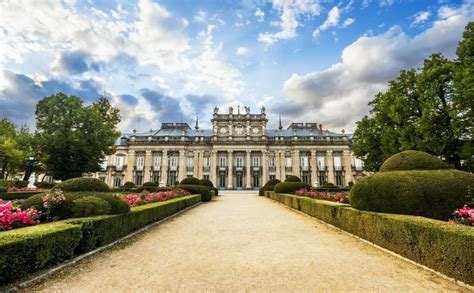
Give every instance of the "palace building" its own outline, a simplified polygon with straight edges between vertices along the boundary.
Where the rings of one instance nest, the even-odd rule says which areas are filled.
[[[161,128],[144,133],[133,132],[122,137],[117,142],[116,153],[108,157],[102,165],[102,171],[94,175],[103,180],[110,186],[116,188],[131,180],[137,185],[150,181],[171,186],[187,177],[205,178],[211,180],[219,189],[258,189],[270,179],[284,180],[288,175],[296,175],[310,185],[319,186],[324,182],[329,182],[339,186],[345,186],[363,176],[362,160],[354,157],[351,148],[351,137],[343,132],[335,133],[324,129],[320,123],[291,123],[285,130],[281,124],[281,118],[277,129],[268,129],[265,108],[261,108],[259,114],[252,114],[249,107],[244,107],[242,114],[239,106],[236,113],[231,106],[226,114],[220,113],[216,106],[211,120],[213,129],[200,129],[197,117],[194,130],[186,123],[162,123]]]

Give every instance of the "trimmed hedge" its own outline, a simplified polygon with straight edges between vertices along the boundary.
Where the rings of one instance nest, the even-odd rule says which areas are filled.
[[[49,189],[53,188],[56,184],[57,183],[51,182],[52,183],[48,182],[35,182],[34,185],[38,188],[45,189]]]
[[[187,177],[189,178],[185,178],[178,184],[185,185],[202,185],[202,181],[197,178],[193,177]]]
[[[142,187],[145,191],[152,192],[157,192],[158,188],[158,185],[154,182],[147,182],[143,184]]]
[[[105,200],[98,197],[90,196],[85,196],[74,201],[71,210],[71,215],[73,218],[86,217],[101,215],[110,214],[112,208],[110,204]]]
[[[178,188],[189,191],[192,194],[201,194],[201,199],[203,202],[207,202],[212,200],[212,195],[211,190],[209,187],[200,185],[181,185],[181,184],[176,187]]]
[[[469,201],[468,194],[474,187],[474,175],[469,173],[456,170],[440,170],[420,171],[398,171],[378,173],[364,178],[356,183],[351,190],[351,206],[360,210],[422,216],[446,221],[452,214],[455,209],[462,207],[465,203]]]
[[[19,188],[25,188],[27,187],[29,182],[27,181],[16,180],[16,182],[15,180],[13,186]]]
[[[309,189],[310,187],[309,185],[303,182],[282,182],[275,185],[274,190],[275,192],[280,193],[292,193],[300,189],[304,188]]]
[[[212,183],[213,182],[207,179],[201,179],[200,181],[200,185],[206,186],[212,188],[214,187],[214,184]],[[183,182],[182,184],[184,184]]]
[[[264,196],[265,191],[274,191],[274,186],[281,182],[281,181],[277,179],[273,179],[268,181],[264,185],[264,186],[259,189],[259,196]]]
[[[302,182],[302,180],[298,177],[293,175],[289,175],[291,176],[286,177],[284,182]]]
[[[14,185],[14,181],[12,180],[10,180],[0,179],[0,186],[5,187],[10,187]]]
[[[82,177],[70,179],[56,185],[53,189],[59,189],[65,191],[87,191],[108,192],[109,188],[107,184],[101,180],[93,178]]]
[[[345,204],[341,204],[292,195],[266,192],[267,196],[286,205],[312,216],[396,253],[451,277],[474,286],[474,267],[472,263],[474,256],[474,230],[470,227],[419,217],[403,215],[387,214],[356,210]]]
[[[420,151],[408,150],[396,154],[387,159],[380,168],[380,172],[396,171],[405,170],[428,170],[447,169],[450,167],[440,159],[434,156],[427,153]]]
[[[75,219],[28,227],[0,233],[0,285],[5,285],[34,272],[60,263],[82,253],[87,252],[121,238],[147,225],[163,219],[181,210],[194,205],[200,201],[200,195],[192,195],[184,197],[145,205],[133,208],[129,213],[124,214]]]
[[[125,182],[121,188],[125,190],[130,190],[128,189],[136,188],[136,185],[132,182],[128,181],[126,182]]]
[[[25,199],[26,199],[32,196],[43,193],[45,191],[25,191],[23,192],[19,192],[1,193],[0,191],[0,199],[6,200]]]

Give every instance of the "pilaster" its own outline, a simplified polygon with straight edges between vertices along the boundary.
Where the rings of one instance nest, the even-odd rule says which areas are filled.
[[[227,164],[228,168],[228,180],[227,185],[228,183],[227,189],[232,189],[233,187],[233,152],[234,151],[230,150],[228,152],[228,160]]]
[[[213,184],[217,187],[217,151],[213,150],[212,150],[210,154],[211,155],[210,170],[210,179]]]
[[[334,170],[333,151],[331,150],[327,150],[326,153],[326,165],[328,170],[327,181],[334,184],[335,183],[334,176]]]
[[[168,168],[169,164],[168,149],[164,149],[162,153],[162,163],[160,177],[160,185],[164,185],[165,186],[170,183],[166,182],[168,181]]]
[[[317,153],[314,149],[313,151],[312,149],[311,154],[310,166],[311,170],[311,180],[312,186],[316,186],[318,176],[317,175]]]
[[[292,174],[299,177],[301,176],[300,169],[300,157],[299,150],[294,150],[296,151],[292,151]]]
[[[350,181],[354,182],[353,173],[352,174],[351,154],[349,150],[344,150],[343,153],[343,159],[342,157],[343,163],[342,161],[344,172],[344,185],[347,186]]]
[[[127,165],[125,174],[124,178],[124,182],[122,184],[128,181],[134,182],[133,181],[133,170],[135,166],[136,162],[136,155],[134,150],[129,150],[128,152],[127,161]]]
[[[145,159],[143,171],[144,173],[144,179],[143,183],[151,181],[151,175],[153,162],[153,158],[152,151],[150,150],[146,150],[145,155]]]
[[[263,186],[268,180],[268,161],[267,152],[268,151],[264,150],[262,152],[262,159],[261,157],[262,163],[262,179],[261,186]]]
[[[181,182],[185,177],[186,179],[186,171],[187,173],[186,166],[186,153],[184,150],[180,150],[179,152],[178,165],[178,180]]]
[[[246,152],[246,161],[245,165],[246,169],[245,182],[246,182],[245,187],[246,189],[250,189],[252,188],[251,181],[251,152],[252,151],[248,150]]]

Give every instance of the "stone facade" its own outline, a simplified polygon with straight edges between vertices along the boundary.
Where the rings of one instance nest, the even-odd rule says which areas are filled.
[[[296,175],[309,184],[318,187],[324,182],[330,182],[340,186],[345,186],[363,176],[361,160],[353,157],[351,149],[351,138],[343,132],[335,133],[323,129],[321,124],[311,123],[293,123],[284,130],[280,123],[279,129],[268,129],[265,108],[261,108],[259,114],[251,114],[249,108],[245,106],[242,114],[239,107],[236,112],[231,107],[226,114],[219,113],[219,109],[215,107],[212,119],[212,129],[199,129],[197,118],[194,130],[186,123],[162,123],[161,128],[144,133],[133,133],[124,135],[117,143],[117,152],[107,158],[102,167],[104,171],[96,173],[95,177],[102,179],[111,187],[119,187],[129,180],[139,185],[149,181],[160,182],[161,185],[172,185],[176,182],[190,176],[209,179],[220,189],[257,189],[271,179],[284,180],[287,175]]]

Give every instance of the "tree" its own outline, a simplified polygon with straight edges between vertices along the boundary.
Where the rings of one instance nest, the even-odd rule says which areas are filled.
[[[120,120],[118,109],[112,107],[106,98],[101,98],[91,105],[85,106],[80,98],[75,96],[68,96],[62,93],[57,94],[46,97],[39,101],[36,107],[36,122],[38,142],[38,147],[42,155],[41,159],[47,171],[56,179],[64,180],[80,176],[84,173],[98,171],[105,156],[114,153],[114,142],[121,134],[115,129]]]

